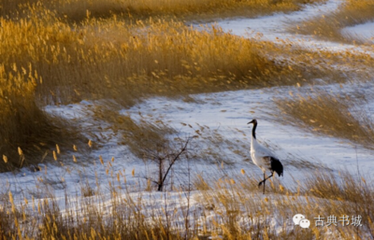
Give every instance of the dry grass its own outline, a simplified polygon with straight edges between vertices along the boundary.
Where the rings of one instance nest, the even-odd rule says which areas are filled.
[[[191,192],[186,191],[162,193],[151,193],[147,192],[129,193],[126,183],[119,188],[110,185],[111,193],[103,196],[99,191],[95,196],[74,198],[66,195],[64,212],[60,208],[59,201],[53,197],[49,198],[14,200],[14,196],[9,192],[1,197],[0,201],[3,206],[0,210],[0,238],[5,239],[21,237],[27,239],[43,239],[47,238],[68,239],[205,239],[209,237],[221,236],[227,239],[298,239],[302,238],[335,239],[367,239],[373,236],[373,206],[374,189],[369,180],[359,179],[344,171],[337,176],[319,171],[311,173],[305,181],[305,185],[300,185],[295,189],[289,189],[279,184],[278,180],[269,180],[267,185],[269,194],[263,196],[253,175],[242,172],[230,177],[220,174],[221,178],[215,173],[203,177],[199,176],[198,186],[203,186],[203,189]],[[310,230],[306,230],[292,224],[292,217],[297,213],[303,213],[311,222]],[[337,226],[323,227],[315,226],[315,218],[319,215],[323,217],[326,225],[328,216],[336,216]],[[339,220],[344,215],[350,218],[360,215],[362,226],[357,227],[353,225],[343,226]],[[125,177],[120,176],[114,181],[123,182]]]
[[[292,84],[300,79],[308,79],[326,74],[323,69],[306,67],[297,63],[282,62],[274,59],[291,47],[284,48],[274,44],[235,36],[224,32],[216,27],[208,27],[202,31],[187,26],[182,22],[175,20],[149,19],[130,23],[114,15],[105,19],[99,19],[88,17],[78,25],[62,20],[52,11],[40,4],[23,5],[24,18],[1,18],[0,41],[2,81],[3,95],[0,111],[3,118],[2,126],[9,126],[1,131],[10,131],[2,135],[4,146],[3,154],[14,152],[19,145],[25,152],[29,151],[28,146],[11,138],[15,136],[24,138],[23,142],[36,144],[54,141],[56,135],[51,134],[56,129],[40,108],[46,104],[63,103],[70,103],[86,99],[96,99],[109,98],[115,100],[124,106],[129,106],[143,97],[151,95],[178,96],[193,93],[240,89],[250,87]],[[18,158],[14,166],[20,166]]]
[[[284,50],[274,44],[250,40],[224,33],[220,29],[213,27],[203,31],[187,27],[181,22],[158,20],[139,21],[133,24],[128,24],[115,18],[104,20],[90,19],[82,26],[73,28],[61,22],[50,13],[40,9],[33,9],[33,14],[42,15],[42,17],[28,19],[17,22],[2,19],[2,50],[5,54],[1,56],[7,72],[14,64],[20,69],[32,69],[32,74],[37,74],[36,82],[44,81],[37,88],[38,97],[45,102],[69,102],[85,98],[109,97],[128,103],[148,94],[174,95],[242,88],[248,86],[266,86],[292,83],[297,78],[318,75],[318,71],[308,71],[303,67],[291,63],[293,69],[271,60],[267,54]]]
[[[111,14],[123,10],[118,1],[74,1],[45,3],[28,6],[24,5],[17,9],[16,4],[28,2],[1,1],[1,13],[11,17],[0,20],[0,43],[1,79],[0,112],[2,129],[0,145],[19,154],[17,160],[25,161],[23,147],[17,152],[18,145],[40,143],[44,144],[62,137],[54,134],[56,128],[39,107],[49,103],[69,103],[83,99],[111,98],[128,107],[142,97],[150,95],[178,96],[183,94],[245,88],[245,87],[293,84],[303,79],[319,76],[322,71],[286,61],[280,62],[275,57],[292,48],[241,38],[225,33],[214,27],[202,31],[190,28],[178,21],[152,20],[127,22]],[[258,191],[256,178],[243,172],[236,176],[220,175],[197,177],[196,185],[203,189],[197,208],[190,208],[188,197],[190,193],[181,191],[177,201],[162,193],[143,199],[143,193],[131,194],[125,177],[116,168],[112,161],[107,164],[100,158],[101,165],[107,165],[106,174],[113,176],[108,182],[110,195],[104,195],[97,189],[82,185],[82,196],[76,199],[65,193],[65,212],[61,211],[59,202],[50,191],[47,183],[65,186],[64,180],[47,176],[41,177],[44,185],[36,186],[38,193],[46,192],[50,198],[15,200],[4,184],[0,201],[0,239],[193,239],[221,235],[228,239],[298,239],[302,238],[331,239],[345,239],[373,237],[372,202],[359,199],[365,197],[373,198],[373,190],[370,184],[362,184],[346,173],[343,177],[348,184],[337,185],[338,180],[313,175],[304,192],[283,187],[278,181],[269,181],[268,190],[275,193],[264,198]],[[337,228],[327,235],[327,230],[314,227],[307,233],[301,229],[287,226],[294,214],[300,212],[311,217],[320,214],[361,214],[364,218],[362,228]],[[163,141],[168,130],[144,123],[135,123],[133,119],[100,109],[96,114],[124,132],[125,138],[135,146],[150,143],[139,140]],[[132,14],[151,16],[164,12],[171,15],[184,14],[195,11],[214,11],[213,1],[207,1],[205,5],[193,6],[192,2],[179,2],[175,6],[166,1],[156,4],[150,1],[143,1],[145,5],[126,6],[128,17]],[[242,8],[245,3],[254,3],[262,8],[271,8],[272,4],[285,7],[276,9],[291,9],[293,1],[239,1],[235,8]],[[232,9],[227,4],[233,4],[238,1],[222,1],[218,7]],[[270,226],[273,216],[280,224],[280,230]],[[151,204],[164,197],[163,206]],[[331,190],[337,193],[338,198],[327,194]],[[171,202],[188,202],[175,207]],[[105,198],[109,198],[110,208],[106,208]],[[312,185],[314,190],[308,195],[307,191]],[[108,17],[100,20],[89,16]],[[80,21],[79,26],[68,20]],[[64,14],[68,21],[59,19]],[[7,158],[6,162],[4,168],[11,163]],[[213,213],[217,219],[208,218]],[[328,188],[321,181],[329,182]],[[51,6],[62,7],[51,10]]]
[[[231,179],[220,179],[213,191],[205,191],[201,193],[207,206],[217,214],[224,217],[226,221],[222,226],[220,233],[229,238],[238,239],[248,238],[248,234],[253,239],[261,238],[296,239],[305,238],[305,234],[310,234],[307,238],[314,238],[329,239],[333,238],[346,239],[364,239],[373,235],[373,223],[372,204],[373,186],[367,183],[364,178],[360,179],[345,171],[336,176],[329,172],[317,171],[310,174],[305,183],[295,189],[287,189],[276,181],[268,184],[269,191],[276,193],[265,197],[260,197],[252,192],[258,192],[257,182],[252,175],[244,174],[242,178],[236,178],[236,182]],[[341,216],[346,215],[350,217],[360,215],[365,229],[361,227],[357,228],[341,226],[340,222],[333,228],[315,226],[315,219],[319,214],[323,217],[326,225],[328,216],[336,216],[338,221]],[[306,232],[299,228],[292,228],[287,230],[287,221],[296,213],[303,213],[311,222],[310,231]],[[277,233],[273,227],[265,227],[271,225],[267,216],[274,216],[279,226]],[[240,222],[243,218],[249,221],[245,223]],[[204,186],[199,180],[199,186]]]
[[[114,15],[117,2],[95,2],[69,1],[63,3],[59,1],[41,4],[23,4],[18,10],[14,2],[4,1],[2,11],[17,11],[23,17],[2,18],[0,24],[0,51],[2,87],[1,105],[2,127],[2,147],[1,151],[16,167],[31,163],[28,157],[24,158],[17,155],[18,146],[26,153],[33,152],[34,147],[39,148],[63,138],[58,132],[56,125],[40,108],[46,104],[67,103],[77,102],[83,99],[112,99],[124,106],[130,106],[144,97],[157,95],[168,96],[178,96],[194,93],[241,89],[251,87],[261,87],[308,83],[312,78],[329,76],[334,81],[344,79],[326,66],[323,59],[328,53],[317,56],[304,50],[297,50],[288,43],[283,46],[254,39],[247,39],[229,34],[216,27],[207,27],[199,30],[187,26],[174,18],[165,19],[144,17],[143,21],[134,19],[130,21],[123,16]],[[105,19],[94,18],[89,13],[78,25],[60,18],[62,12],[75,9],[82,10],[92,6],[98,9],[113,9]],[[338,55],[331,57],[328,61],[356,62],[356,58]],[[181,8],[183,2],[172,3],[166,2],[166,12]],[[146,1],[148,11],[164,11],[162,6]],[[120,128],[132,128],[132,121],[123,121]],[[42,160],[45,153],[42,151],[36,162]],[[47,4],[58,4],[53,9]],[[232,0],[221,4],[234,4]],[[74,12],[67,17],[73,20]],[[266,4],[259,4],[263,7],[270,7]],[[196,2],[190,2],[192,8]],[[367,59],[368,65],[373,61]],[[245,1],[239,4],[250,4]],[[7,166],[1,163],[0,168]],[[87,13],[95,11],[91,8]],[[76,18],[81,18],[77,12]],[[81,6],[76,8],[74,4]],[[143,10],[137,10],[141,14]]]
[[[225,33],[217,27],[208,28],[204,31],[190,28],[179,22],[154,21],[150,20],[130,25],[114,19],[103,21],[93,19],[84,26],[72,31],[66,27],[67,32],[63,35],[70,36],[61,43],[58,39],[55,44],[57,49],[67,49],[65,53],[53,53],[54,58],[61,59],[54,65],[39,74],[50,77],[42,86],[50,87],[70,85],[70,89],[64,89],[64,94],[61,98],[66,99],[68,94],[77,98],[88,97],[110,97],[128,105],[133,101],[147,95],[161,95],[172,96],[183,94],[244,88],[250,86],[266,86],[288,84],[293,83],[298,76],[306,77],[318,75],[318,71],[314,69],[307,71],[302,67],[292,64],[293,69],[285,68],[285,66],[272,60],[267,54],[281,49],[270,43],[253,41]],[[55,25],[55,31],[61,32],[61,26]]]
[[[355,36],[349,36],[349,37],[341,35],[341,30],[345,27],[347,27],[371,21],[374,19],[374,5],[373,1],[369,0],[346,0],[341,7],[337,8],[339,9],[333,13],[302,22],[294,31],[299,33],[306,34],[314,34],[320,37],[327,39],[336,41],[364,43]]]
[[[2,6],[0,10],[3,16],[12,16],[27,15],[23,11],[28,5],[37,4],[42,5],[50,10],[55,12],[61,17],[70,21],[82,21],[88,16],[100,18],[109,17],[114,14],[121,15],[129,19],[142,19],[150,17],[164,17],[178,16],[178,18],[193,20],[207,20],[216,18],[248,16],[253,17],[282,11],[286,12],[298,10],[305,4],[320,3],[326,0],[281,0],[277,1],[269,0],[244,0],[240,1],[230,0],[219,1],[215,0],[202,0],[204,1],[192,0],[185,1],[181,0],[164,0],[160,1],[148,0],[137,1],[123,0],[111,0],[107,1],[99,0],[68,0],[70,1],[54,0],[50,1],[44,0],[19,0],[15,1],[7,0],[2,0],[1,4]]]
[[[328,92],[317,92],[316,96],[312,96],[304,97],[300,95],[291,98],[274,101],[281,112],[286,123],[310,130],[315,133],[341,138],[347,139],[371,149],[374,142],[373,124],[368,116],[365,115],[362,110],[357,113],[350,113],[354,109],[361,109],[355,106],[355,101],[359,101],[348,95],[339,96]]]
[[[336,213],[337,216],[346,215],[357,215],[359,212],[363,219],[368,222],[368,227],[372,236],[374,233],[374,226],[372,222],[374,218],[373,209],[374,204],[373,201],[373,185],[370,185],[371,179],[366,179],[360,175],[359,176],[355,176],[344,171],[337,176],[325,173],[317,172],[308,177],[305,183],[304,190],[313,196],[324,199],[328,199],[331,204],[329,207],[326,203],[326,211]],[[356,233],[355,235],[361,236]]]
[[[94,117],[108,123],[112,131],[116,134],[120,133],[123,138],[122,144],[126,145],[130,148],[131,152],[141,159],[148,156],[149,152],[158,152],[165,151],[170,144],[169,136],[176,133],[176,130],[166,126],[161,120],[156,123],[151,123],[141,116],[139,121],[135,121],[128,115],[122,115],[118,112],[121,110],[121,106],[114,103],[108,103],[95,106],[94,113]]]
[[[192,20],[198,19],[198,21],[207,20],[218,18],[247,16],[254,17],[261,15],[271,14],[275,12],[286,12],[299,10],[303,4],[310,3],[323,2],[326,0],[282,0],[278,1],[268,0],[245,0],[241,1],[227,0],[222,1],[212,0],[190,0],[186,1],[180,0],[168,0],[156,1],[152,0],[132,1],[127,0],[117,1],[110,1],[104,2],[100,0],[90,1],[79,1],[75,0],[68,3],[62,3],[58,8],[61,13],[68,16],[73,19],[78,20],[85,18],[88,10],[92,16],[98,17],[107,16],[113,13],[122,14],[127,18],[134,19],[143,19],[149,17],[155,17],[164,16],[162,17],[178,16],[179,19]]]
[[[48,150],[57,143],[64,147],[66,142],[75,138],[79,138],[72,128],[67,127],[62,121],[51,116],[47,116],[39,107],[35,102],[36,73],[30,68],[26,70],[25,68],[17,69],[16,63],[6,72],[4,64],[0,66],[0,124],[2,127],[0,129],[0,148],[2,160],[0,163],[0,171],[7,171],[29,165],[38,163],[48,156]],[[61,141],[61,137],[66,134],[66,136]]]

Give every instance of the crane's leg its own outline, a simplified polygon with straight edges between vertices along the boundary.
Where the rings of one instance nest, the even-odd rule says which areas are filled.
[[[270,176],[266,177],[265,175],[265,171],[264,173],[264,179],[263,180],[259,182],[259,186],[261,186],[262,182],[264,184],[263,191],[264,195],[265,193],[265,184],[266,180],[272,177],[274,172],[272,172]]]
[[[263,182],[264,180],[264,182],[268,179],[274,176],[273,175],[274,172],[272,172],[271,175],[266,178],[264,178]]]
[[[264,173],[264,180],[263,184],[264,182],[263,189],[263,194],[265,194],[265,182],[266,184],[265,171]]]
[[[260,181],[258,186],[260,187],[262,184],[263,183],[264,184],[263,188],[263,192],[265,195],[265,185],[266,179],[265,172],[263,173],[264,175],[264,179],[261,181]]]

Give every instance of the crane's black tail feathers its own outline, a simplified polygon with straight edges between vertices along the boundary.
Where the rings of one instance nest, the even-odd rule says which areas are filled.
[[[270,157],[271,165],[271,170],[276,172],[277,173],[279,177],[283,175],[283,166],[281,162],[276,158],[274,157]]]

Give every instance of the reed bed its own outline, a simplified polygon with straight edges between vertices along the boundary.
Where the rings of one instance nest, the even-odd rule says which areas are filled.
[[[267,14],[276,11],[298,10],[300,3],[322,2],[289,0],[279,1],[258,0],[254,1],[158,1],[89,1],[16,1],[2,0],[0,4],[0,115],[0,146],[3,160],[0,164],[1,171],[10,170],[31,164],[28,154],[36,151],[48,154],[65,168],[58,158],[62,154],[58,144],[51,153],[46,150],[59,139],[66,139],[70,133],[42,110],[46,104],[72,103],[86,99],[112,99],[122,106],[130,106],[143,97],[152,96],[179,96],[192,93],[305,83],[314,78],[329,75],[321,66],[315,68],[277,57],[295,53],[291,45],[281,46],[256,39],[247,39],[231,35],[214,26],[196,30],[174,16],[182,15],[184,20],[197,14],[203,18],[212,18],[217,13],[227,16],[253,14]],[[218,174],[194,176],[193,186],[168,192],[153,193],[154,186],[137,183],[135,193],[122,172],[115,168],[115,161],[106,162],[100,157],[101,165],[107,166],[108,185],[105,194],[99,186],[92,187],[86,179],[82,179],[81,194],[73,197],[67,191],[62,198],[50,191],[49,183],[55,182],[62,190],[67,186],[62,176],[54,179],[46,173],[38,179],[40,183],[32,194],[14,195],[4,183],[0,189],[0,239],[204,239],[221,236],[226,239],[298,239],[303,238],[334,239],[366,239],[373,236],[372,211],[373,188],[365,178],[358,179],[345,172],[339,177],[313,173],[304,187],[299,185],[296,189],[283,187],[276,179],[267,184],[269,195],[263,196],[257,187],[256,177],[243,171],[234,176],[228,176],[222,167]],[[142,136],[153,142],[162,142],[171,130],[144,123],[137,124],[130,117],[112,113],[107,109],[100,109],[95,113],[98,118],[104,118],[116,128],[123,130],[133,147],[150,144],[134,137]],[[290,219],[297,213],[302,213],[311,218],[319,214],[362,215],[362,227],[337,227],[332,230],[312,226],[307,232],[293,225]],[[36,162],[43,161],[44,157],[36,158]],[[72,164],[64,169],[69,173]],[[76,152],[74,142],[69,143]],[[346,184],[339,184],[342,178]]]
[[[164,17],[176,16],[181,19],[190,20],[205,21],[217,18],[248,16],[253,17],[270,14],[277,12],[288,12],[301,9],[306,4],[321,3],[327,0],[283,0],[279,1],[265,0],[245,0],[241,1],[227,0],[222,1],[212,0],[202,0],[204,1],[192,0],[185,1],[179,0],[163,0],[159,1],[149,0],[136,1],[124,0],[111,0],[107,1],[99,0],[71,0],[67,1],[57,0],[48,1],[44,0],[18,0],[14,1],[8,0],[2,0],[1,4],[2,6],[0,10],[3,16],[15,17],[28,15],[23,11],[30,5],[42,5],[66,20],[77,22],[84,20],[88,15],[92,17],[101,18],[109,17],[114,14],[121,15],[129,19],[142,19],[150,17]]]
[[[355,97],[350,94],[345,94],[339,95],[324,91],[317,91],[316,94],[307,96],[297,95],[290,98],[276,100],[275,102],[277,106],[282,113],[285,123],[293,125],[310,131],[314,133],[350,140],[355,144],[359,144],[367,148],[372,149],[374,136],[373,128],[373,124],[370,117],[365,114],[359,104],[365,103],[362,96]]]
[[[320,16],[313,19],[309,19],[304,21],[296,27],[298,29],[291,28],[295,32],[303,34],[313,34],[317,36],[325,39],[344,42],[353,43],[365,44],[364,40],[360,40],[357,36],[342,36],[341,30],[345,27],[353,26],[359,24],[360,24],[374,20],[374,5],[373,1],[369,0],[357,1],[359,0],[345,0],[342,4],[336,11],[330,14]]]
[[[78,196],[74,197],[67,194],[62,198],[50,197],[40,199],[15,196],[9,191],[4,193],[0,200],[3,206],[0,210],[0,239],[18,238],[29,239],[43,239],[47,238],[68,239],[205,239],[212,237],[219,237],[227,239],[298,239],[306,237],[324,239],[338,238],[343,239],[366,239],[374,236],[372,202],[374,190],[370,180],[343,171],[338,175],[321,171],[310,172],[304,183],[292,188],[285,188],[278,179],[268,180],[266,196],[258,189],[255,175],[242,170],[231,176],[227,176],[222,169],[211,175],[197,175],[190,190],[181,189],[170,192],[153,192],[152,190],[131,192],[131,187],[126,182],[126,177],[121,174],[109,181],[110,193],[103,193],[98,190],[90,197]],[[292,217],[296,214],[302,214],[312,222],[308,230],[293,224]],[[316,224],[319,215],[325,221],[323,226]],[[111,163],[109,172],[116,172],[115,163]],[[341,220],[345,216],[349,216],[349,223]]]
[[[241,89],[251,87],[262,87],[289,84],[293,84],[300,79],[307,79],[326,75],[326,69],[314,68],[307,68],[303,65],[286,61],[279,61],[275,58],[287,49],[292,53],[291,46],[284,48],[272,43],[235,36],[224,32],[215,26],[199,29],[191,27],[175,18],[166,20],[160,18],[128,21],[114,14],[105,19],[92,17],[89,13],[79,24],[72,23],[61,18],[56,11],[50,9],[41,3],[33,4],[19,4],[23,8],[21,17],[11,18],[4,17],[0,19],[0,56],[2,76],[2,89],[9,89],[3,92],[0,112],[3,117],[0,124],[8,127],[1,130],[5,132],[1,141],[4,150],[2,154],[17,166],[21,166],[17,153],[18,146],[27,153],[32,145],[49,143],[64,137],[52,133],[59,129],[41,109],[46,104],[64,104],[78,102],[84,99],[112,99],[126,107],[132,105],[144,97],[157,95],[168,96],[178,96],[194,93]],[[21,139],[13,139],[15,135]]]

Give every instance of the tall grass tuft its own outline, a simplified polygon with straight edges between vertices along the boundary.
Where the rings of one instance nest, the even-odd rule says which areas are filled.
[[[253,17],[261,15],[270,14],[274,12],[286,12],[298,10],[305,4],[320,3],[327,0],[283,0],[279,1],[267,0],[241,0],[243,1],[227,0],[220,1],[214,0],[189,0],[185,1],[181,0],[163,0],[159,1],[149,0],[136,1],[126,0],[71,0],[67,1],[59,0],[13,0],[2,0],[2,6],[1,11],[3,16],[18,16],[16,12],[22,12],[26,5],[35,4],[42,5],[58,14],[59,17],[78,22],[83,20],[88,16],[99,18],[109,17],[113,14],[122,15],[130,19],[142,19],[150,17],[164,17],[177,16],[180,18],[194,20],[210,20],[216,18],[247,16]]]
[[[36,81],[31,70],[27,70],[23,68],[17,72],[17,65],[13,65],[13,69],[6,72],[3,64],[0,68],[0,130],[0,150],[5,160],[0,162],[0,167],[1,171],[14,169],[29,164],[29,159],[31,164],[36,162],[32,159],[30,160],[28,157],[36,157],[35,153],[44,154],[45,147],[53,143],[53,139],[58,136],[56,129],[52,123],[50,118],[38,107],[35,101],[35,93]]]
[[[369,0],[348,0],[343,2],[341,7],[338,8],[335,12],[325,15],[319,16],[313,19],[309,19],[302,22],[295,31],[299,33],[306,34],[314,34],[320,37],[327,39],[331,39],[337,41],[349,42],[364,43],[364,42],[358,39],[357,36],[342,36],[341,30],[345,27],[354,26],[352,25],[361,24],[373,20],[374,18],[373,11],[374,13],[374,5],[373,1]]]
[[[331,213],[334,213],[338,216],[344,215],[355,216],[360,215],[363,222],[368,222],[367,226],[372,236],[374,232],[374,226],[371,222],[374,220],[373,207],[374,206],[373,197],[374,190],[372,184],[370,184],[371,180],[359,175],[354,175],[346,171],[341,171],[338,176],[324,172],[316,172],[307,177],[303,190],[316,197],[329,200],[330,206],[326,205],[326,210]],[[358,235],[356,231],[354,235],[362,237],[362,234]],[[343,229],[339,230],[344,233]]]
[[[310,96],[304,97],[300,95],[295,97],[276,101],[276,104],[282,113],[285,121],[289,124],[310,130],[312,132],[350,140],[371,149],[374,141],[374,137],[373,124],[369,117],[359,111],[359,113],[353,113],[352,111],[355,105],[353,103],[355,100],[347,95],[345,96],[340,96],[332,94],[328,92],[319,92],[316,96],[312,97]]]

